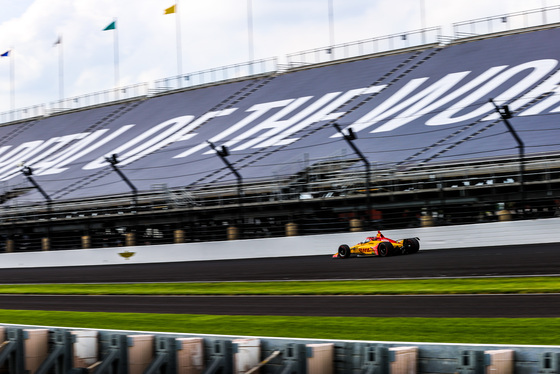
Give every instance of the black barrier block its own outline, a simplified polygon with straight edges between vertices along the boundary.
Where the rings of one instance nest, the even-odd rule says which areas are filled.
[[[381,346],[368,344],[363,347],[362,355],[363,361],[360,373],[365,374],[389,374],[389,370],[391,358],[388,348]]]
[[[486,366],[490,364],[490,357],[482,351],[469,350],[465,350],[460,352],[460,356],[458,360],[457,370],[457,374],[485,374]]]
[[[114,334],[109,336],[108,341],[102,343],[102,358],[99,364],[95,370],[95,374],[102,374],[106,373],[111,374],[128,374],[128,338],[126,335]]]
[[[344,343],[342,344],[335,344],[335,373],[353,373],[354,343]]]
[[[228,340],[217,340],[212,342],[208,353],[209,360],[208,361],[208,365],[203,374],[228,374],[233,372],[233,345],[232,341]]]
[[[177,350],[180,349],[180,345],[175,338],[165,337],[156,337],[155,342],[155,358],[145,371],[144,374],[151,374],[155,373],[162,374],[173,374],[177,373]]]
[[[539,362],[539,367],[538,374],[556,374],[560,373],[560,353],[552,352],[546,352],[541,355]]]
[[[65,330],[55,330],[50,332],[50,345],[51,347],[49,355],[37,370],[35,374],[41,374],[52,373],[57,374],[80,373],[85,372],[83,369],[73,369],[73,344],[75,341],[75,336],[70,333],[72,332]]]
[[[307,370],[307,358],[311,356],[312,352],[311,349],[307,349],[307,347],[303,344],[291,343],[286,345],[282,352],[281,359],[282,359],[281,366],[277,371],[277,373],[282,374],[305,374]]]

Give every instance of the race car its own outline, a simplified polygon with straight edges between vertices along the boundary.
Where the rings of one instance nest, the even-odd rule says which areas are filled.
[[[357,244],[351,247],[345,244],[340,245],[337,253],[333,255],[333,258],[338,258],[345,259],[355,255],[359,257],[366,256],[379,256],[383,257],[402,254],[409,254],[418,253],[420,246],[418,237],[397,240],[393,240],[385,237],[379,230],[375,237],[367,237],[365,241]]]

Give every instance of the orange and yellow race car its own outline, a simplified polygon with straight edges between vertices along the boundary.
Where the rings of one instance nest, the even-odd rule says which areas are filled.
[[[379,256],[384,257],[393,255],[418,253],[420,247],[419,242],[419,238],[409,238],[397,240],[393,240],[385,237],[379,230],[375,237],[367,237],[365,241],[357,244],[351,247],[345,244],[340,245],[337,253],[333,255],[333,258],[340,258],[345,259],[351,257],[351,255],[357,255],[358,257],[367,256]]]

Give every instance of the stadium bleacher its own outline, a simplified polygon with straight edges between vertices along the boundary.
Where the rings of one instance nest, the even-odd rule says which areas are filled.
[[[560,90],[560,51],[550,46],[560,39],[560,29],[549,25],[542,28],[460,39],[448,44],[433,44],[318,64],[176,91],[6,124],[0,127],[0,185],[4,208],[0,232],[7,237],[29,231],[41,236],[47,230],[86,232],[100,216],[112,217],[109,224],[95,226],[108,232],[120,226],[129,231],[145,230],[154,220],[174,230],[208,221],[224,232],[224,226],[268,221],[280,226],[305,214],[312,223],[326,216],[338,223],[334,230],[348,229],[348,218],[358,218],[386,225],[409,225],[422,214],[456,223],[444,210],[460,207],[469,220],[477,220],[498,202],[524,209],[520,189],[518,146],[488,100],[492,97],[498,105],[508,105],[514,116],[511,121],[525,144],[529,186],[527,198],[544,215],[554,214],[554,199],[558,197]],[[344,129],[352,128],[357,137],[354,142],[372,164],[372,201],[366,203],[363,165],[332,126],[336,122]],[[210,149],[206,141],[229,148],[228,160],[244,178],[244,209],[240,210],[235,176]],[[104,158],[116,154],[119,168],[140,192],[139,205],[130,204],[130,188],[109,166]],[[53,200],[47,213],[43,195],[30,185],[20,168],[31,166],[34,179]],[[322,229],[301,230],[308,233],[334,229],[329,225]],[[402,223],[403,214],[415,216]],[[254,235],[279,235],[270,231]]]

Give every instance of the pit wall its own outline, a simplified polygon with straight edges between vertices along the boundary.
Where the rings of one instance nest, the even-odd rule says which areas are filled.
[[[241,373],[342,374],[373,373],[380,374],[555,374],[559,372],[560,346],[489,345],[364,341],[323,340],[243,336],[206,335],[114,330],[98,330],[2,324],[0,328],[5,354],[0,355],[0,367],[5,366],[9,354],[13,373],[60,373],[79,372],[144,374],[160,372],[190,374],[214,373],[235,374]]]
[[[9,253],[0,253],[0,268],[19,268],[108,265],[221,260],[255,258],[330,255],[336,253],[339,244],[355,244],[377,233],[373,232],[356,232],[307,236],[296,236],[275,238],[161,245],[119,247],[95,249]],[[421,250],[425,250],[510,245],[549,243],[560,243],[560,217],[536,220],[508,221],[465,225],[426,227],[382,231],[385,236],[392,239],[419,237]]]

